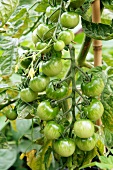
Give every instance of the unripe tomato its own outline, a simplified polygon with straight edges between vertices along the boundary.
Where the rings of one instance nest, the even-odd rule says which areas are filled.
[[[8,109],[5,113],[5,117],[6,115],[7,119],[11,120],[15,120],[16,119],[18,115],[16,111],[13,109]]]
[[[42,66],[42,72],[49,77],[52,77],[58,75],[62,70],[62,63],[61,58],[57,57],[52,57],[47,61],[43,61]]]
[[[97,136],[95,133],[94,135],[88,138],[82,139],[83,138],[76,137],[76,141],[75,141],[78,148],[84,151],[90,151],[95,147],[97,140]]]
[[[35,92],[41,92],[45,90],[47,85],[49,84],[50,78],[43,74],[42,74],[38,75],[38,76],[33,78],[33,79],[30,80],[29,85],[30,89],[31,89]]]
[[[72,29],[74,28],[78,25],[79,21],[79,15],[77,13],[73,12],[65,12],[61,15],[60,22],[63,27],[64,27]]]
[[[54,119],[57,115],[59,113],[59,109],[56,105],[56,107],[52,107],[49,101],[47,99],[46,101],[42,101],[38,106],[37,111],[37,113],[36,113],[38,117],[42,120],[48,121]]]
[[[81,120],[77,120],[74,124],[74,131],[77,136],[81,138],[87,138],[91,137],[94,133],[94,125],[90,120],[86,119],[79,119]]]
[[[47,122],[47,123],[44,129],[44,134],[47,139],[51,140],[59,138],[63,132],[64,129],[63,126],[62,126],[54,121],[51,121]]]
[[[60,99],[61,99],[67,96],[68,92],[68,84],[65,82],[64,82],[57,84],[58,80],[56,79],[55,79],[51,81],[50,82],[46,88],[46,93],[48,98],[57,100]]]
[[[36,45],[36,49],[40,51],[41,50],[45,48],[46,47],[47,47],[47,43],[38,42]],[[51,49],[51,47],[49,47],[47,48],[43,51],[40,53],[44,54],[48,53]]]
[[[46,8],[46,18],[47,16],[51,22],[57,22],[59,17],[60,9],[58,10],[57,11],[58,7],[54,7],[50,6]],[[56,12],[55,13],[55,11],[56,11]],[[50,17],[51,18],[49,18],[49,17]]]
[[[98,75],[93,75],[91,79],[91,81],[87,82],[83,82],[81,85],[81,89],[83,93],[84,94],[89,97],[94,97],[99,96],[102,92],[104,88],[104,83],[101,77],[97,76]]]
[[[57,51],[62,51],[64,49],[65,45],[65,43],[61,40],[59,40],[55,42],[54,45],[54,50]]]
[[[101,118],[102,115],[104,111],[104,108],[101,102],[102,101],[100,101],[96,99],[92,99],[92,100],[89,105],[83,107],[83,110],[85,114],[90,120],[95,121]]]
[[[58,39],[63,41],[65,44],[65,45],[69,45],[73,39],[73,38],[72,34],[68,31],[67,30],[65,31],[60,32],[59,37],[58,35]]]
[[[74,139],[68,138],[63,138],[65,139],[60,139],[56,141],[53,143],[53,147],[56,153],[63,157],[67,157],[71,156],[74,152],[76,148],[75,143],[73,140]]]
[[[28,88],[24,88],[26,89],[22,89],[20,92],[20,97],[22,101],[27,102],[31,102],[35,100],[37,98],[38,94],[38,93],[35,92]]]
[[[32,40],[34,44],[35,44],[40,41],[39,37],[37,35],[37,29],[35,29],[32,34]]]

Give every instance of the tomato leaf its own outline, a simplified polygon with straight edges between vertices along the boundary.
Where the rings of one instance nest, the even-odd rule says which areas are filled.
[[[108,40],[113,39],[113,29],[112,24],[110,25],[99,23],[94,23],[87,21],[82,18],[81,21],[82,19],[82,25],[84,33],[89,37],[94,38],[92,39],[103,40]]]
[[[0,70],[2,75],[5,76],[9,76],[13,73],[14,69],[13,71],[16,62],[16,58],[18,54],[17,51],[16,44],[17,46],[17,40],[15,39],[9,38],[7,37],[0,41],[0,49],[1,47],[4,51],[5,52],[1,55],[3,56],[0,56]]]
[[[0,3],[0,25],[1,27],[5,24],[12,14],[18,5],[19,4],[19,0],[1,0]]]
[[[103,5],[107,8],[111,10],[113,10],[113,0],[102,0]]]
[[[47,7],[49,6],[49,5],[48,1],[44,0],[43,0],[39,3],[38,3],[37,7],[35,9],[36,12],[45,12]]]
[[[110,148],[113,147],[113,133],[106,128],[104,128],[104,133],[105,137],[104,141],[105,139],[105,145]]]
[[[102,122],[105,128],[106,128],[111,132],[113,132],[113,76],[109,76],[107,79],[107,82],[103,92],[102,91],[101,100],[104,107],[104,112],[102,118]]]

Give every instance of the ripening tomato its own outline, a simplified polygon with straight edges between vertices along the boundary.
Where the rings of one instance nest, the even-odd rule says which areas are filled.
[[[45,90],[47,85],[49,84],[50,78],[47,76],[43,74],[39,74],[38,76],[33,78],[33,79],[30,80],[29,85],[30,89],[31,89],[35,92],[41,92]]]
[[[63,126],[59,124],[54,121],[51,121],[47,122],[47,123],[44,129],[44,134],[47,139],[51,140],[56,139],[60,137],[64,130]]]
[[[43,101],[39,104],[37,108],[37,112],[36,115],[42,120],[48,121],[54,119],[57,115],[59,112],[59,107],[55,106],[57,107],[52,107],[50,103],[50,101],[46,100],[44,101]]]
[[[21,90],[20,93],[20,97],[22,101],[27,102],[31,102],[35,100],[37,98],[38,94],[38,93],[35,92],[28,88],[25,88]]]
[[[56,153],[63,157],[68,157],[72,155],[75,151],[76,147],[75,142],[74,143],[73,139],[69,138],[66,138],[57,140],[53,143],[53,147]]]
[[[43,61],[42,66],[42,72],[49,77],[52,77],[58,75],[62,70],[62,63],[61,58],[57,57],[51,57],[49,60],[45,61]]]
[[[87,138],[91,137],[94,133],[94,125],[90,120],[86,119],[82,119],[75,121],[74,126],[74,131],[77,136],[81,138]]]
[[[65,12],[61,15],[60,22],[63,27],[64,27],[72,29],[74,28],[78,25],[79,21],[79,15],[77,13],[73,12]]]
[[[97,136],[94,132],[93,136],[92,136],[88,138],[84,138],[86,139],[82,138],[76,137],[76,141],[75,141],[78,148],[84,151],[90,151],[95,147],[97,140]]]

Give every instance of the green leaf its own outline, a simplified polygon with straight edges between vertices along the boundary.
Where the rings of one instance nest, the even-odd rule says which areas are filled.
[[[105,140],[104,138],[105,142],[105,145],[110,148],[113,147],[113,133],[106,128],[104,128],[104,132]]]
[[[102,0],[102,2],[106,9],[107,8],[111,10],[113,10],[113,0]]]
[[[0,25],[1,27],[5,24],[12,14],[18,5],[19,4],[19,0],[1,0],[0,3]]]
[[[35,10],[37,12],[45,12],[47,7],[49,6],[48,2],[42,1],[37,5],[37,6]]]
[[[0,116],[0,132],[9,122],[10,121],[6,121],[6,116]]]
[[[27,13],[27,9],[22,7],[22,8],[16,10],[16,14],[15,15],[10,18],[12,19],[9,19],[9,22],[14,22],[18,20],[21,20],[19,19],[24,17],[23,16]]]
[[[113,133],[113,76],[109,76],[107,79],[107,82],[103,92],[102,92],[101,96],[101,100],[103,104],[104,108],[104,112],[102,118],[102,122],[104,126],[104,128],[106,128]]]
[[[13,149],[12,147],[11,149],[9,148],[7,149],[0,149],[0,170],[6,170],[10,168],[14,163],[16,161],[17,153],[16,148]]]
[[[82,19],[82,25],[84,33],[89,37],[94,38],[92,39],[103,40],[108,40],[113,39],[113,29],[112,25],[108,25],[100,23],[94,23],[87,21],[82,18],[81,21]]]
[[[26,135],[26,133],[29,129],[31,126],[32,122],[31,118],[30,120],[24,119],[16,119],[16,127],[17,131],[14,131],[12,128],[12,133],[15,140],[19,140],[25,133]]]
[[[0,56],[0,70],[1,74],[5,76],[7,75],[11,75],[14,71],[14,67],[16,62],[16,58],[18,55],[16,46],[17,44],[17,39],[8,38],[4,38],[4,39],[0,41],[0,49],[1,47],[4,51],[5,52],[1,55],[3,56]]]

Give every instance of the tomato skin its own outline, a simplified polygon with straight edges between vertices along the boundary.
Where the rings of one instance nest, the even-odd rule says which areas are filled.
[[[32,34],[32,40],[35,45],[38,41],[40,41],[39,37],[37,35],[37,29],[35,29]]]
[[[54,121],[51,121],[47,122],[47,123],[44,129],[44,134],[47,139],[51,140],[59,138],[63,132],[64,129],[63,126],[62,126]]]
[[[65,12],[61,15],[60,22],[63,27],[64,27],[72,29],[74,28],[78,25],[79,21],[79,15],[77,13],[73,12]]]
[[[27,102],[31,102],[35,100],[37,98],[38,94],[38,93],[35,92],[28,88],[24,88],[26,89],[22,89],[20,92],[20,97],[22,101]]]
[[[55,79],[51,81],[50,82],[46,88],[46,93],[48,98],[57,100],[60,99],[61,99],[67,96],[68,92],[68,84],[65,82],[60,83],[60,87],[55,87],[54,83],[55,85],[58,81],[59,80]]]
[[[83,110],[85,114],[90,120],[95,121],[99,119],[100,119],[103,114],[104,110],[104,108],[101,102],[101,101],[98,100],[94,98],[93,100],[92,98],[92,100],[89,105],[88,105],[84,107],[83,106]]]
[[[58,39],[63,41],[65,44],[66,45],[70,44],[73,39],[73,37],[71,33],[67,30],[65,31],[60,32],[59,37],[58,35]]]
[[[39,105],[38,104],[37,111],[36,115],[42,120],[48,121],[54,119],[57,115],[59,112],[59,108],[57,107],[52,107],[49,101],[47,99],[46,101],[42,101]]]
[[[15,120],[16,119],[18,115],[14,109],[9,109],[5,112],[5,117],[6,115],[7,119],[11,120]]]
[[[60,10],[61,9],[57,10],[58,7],[52,7],[50,6],[46,8],[46,18],[47,16],[51,22],[57,22],[59,17]],[[56,11],[56,12],[55,13],[55,11]],[[51,18],[49,18],[49,17],[50,17]]]
[[[55,57],[51,57],[51,59],[45,62],[46,61],[43,61],[42,66],[42,72],[49,77],[52,77],[58,75],[62,70],[62,63],[61,58]]]
[[[81,138],[87,138],[91,137],[94,133],[94,125],[90,120],[86,119],[79,119],[81,120],[77,120],[74,124],[74,131],[77,136]]]
[[[36,45],[36,49],[40,51],[41,50],[45,48],[46,47],[47,47],[47,44],[47,43],[38,42]],[[44,54],[48,53],[51,49],[50,47],[49,47],[45,49],[43,52],[40,53]]]
[[[73,139],[69,138],[66,138],[57,140],[53,143],[53,147],[56,153],[63,157],[67,157],[71,156],[74,152],[76,148],[75,141],[74,143]]]
[[[95,147],[97,140],[97,136],[95,133],[94,135],[88,138],[83,139],[78,137],[77,136],[75,142],[77,146],[77,147],[83,151],[90,151]]]
[[[54,45],[54,50],[57,51],[62,51],[64,49],[65,45],[65,43],[61,40],[59,40],[55,42]]]
[[[86,83],[87,82],[83,82],[81,85],[81,89],[84,95],[85,95],[89,97],[94,97],[99,96],[102,92],[104,88],[104,83],[102,79],[102,78],[99,77],[95,75],[93,75],[90,82]]]
[[[47,85],[49,84],[50,78],[43,74],[42,74],[38,75],[38,76],[33,78],[33,79],[30,80],[29,85],[30,89],[31,89],[35,92],[41,92],[45,90]]]

